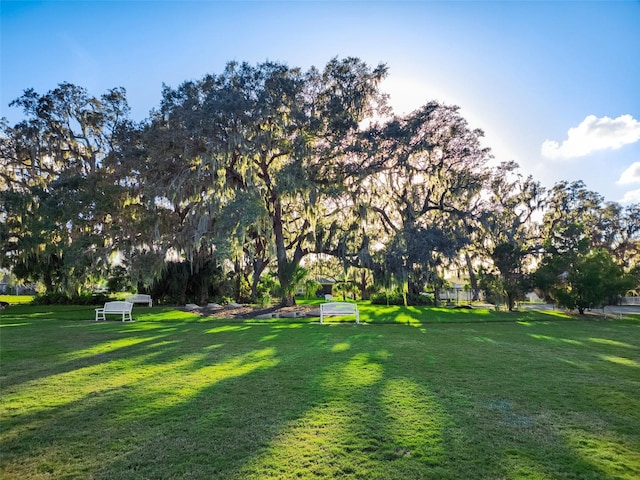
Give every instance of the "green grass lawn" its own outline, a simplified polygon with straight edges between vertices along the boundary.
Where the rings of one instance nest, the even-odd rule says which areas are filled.
[[[93,322],[93,308],[12,306],[0,314],[1,381],[0,418],[0,478],[7,479],[385,479],[640,479],[640,320],[580,320],[555,314],[374,307],[362,305],[363,326],[351,322],[322,325],[299,319],[268,321],[214,320],[161,307],[134,307],[135,323]]]
[[[33,295],[0,295],[0,301],[6,302],[11,305],[26,304],[30,303],[34,297]]]

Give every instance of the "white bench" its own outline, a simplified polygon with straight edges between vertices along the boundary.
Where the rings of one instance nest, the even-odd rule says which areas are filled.
[[[124,301],[114,301],[110,302],[105,302],[104,307],[95,309],[96,313],[95,321],[104,320],[106,321],[106,314],[118,314],[122,316],[122,322],[126,321],[127,317],[129,321],[133,321],[131,313],[132,311],[133,303],[128,302]]]
[[[130,303],[146,303],[150,308],[152,305],[152,299],[150,295],[146,294],[135,294],[125,298],[125,302],[126,301]]]
[[[320,304],[320,323],[323,323],[324,317],[333,316],[338,316],[355,315],[356,320],[356,324],[359,324],[359,313],[357,305],[355,303],[343,302],[331,302],[327,303]]]

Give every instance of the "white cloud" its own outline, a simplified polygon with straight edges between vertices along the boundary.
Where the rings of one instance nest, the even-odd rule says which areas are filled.
[[[626,192],[624,196],[618,203],[625,204],[640,203],[640,189],[636,190],[632,191]]]
[[[619,179],[616,183],[619,184],[629,184],[640,183],[640,162],[635,162],[627,168],[621,175]]]
[[[640,123],[631,116],[627,114],[614,119],[607,117],[598,118],[594,115],[589,115],[577,127],[569,129],[567,139],[560,144],[553,140],[547,140],[542,144],[541,152],[543,156],[552,159],[581,157],[598,150],[615,149],[640,140]]]

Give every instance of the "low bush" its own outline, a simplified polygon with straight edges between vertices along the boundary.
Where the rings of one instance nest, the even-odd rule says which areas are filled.
[[[31,304],[34,305],[102,305],[106,302],[111,300],[108,294],[100,293],[91,293],[77,294],[71,296],[61,293],[52,292],[38,295],[32,299]]]
[[[403,295],[400,291],[394,290],[396,291],[372,293],[371,298],[371,303],[375,305],[397,305],[401,306],[404,305],[404,299]],[[434,305],[433,297],[425,295],[408,293],[407,296],[407,304],[413,306],[430,306]]]

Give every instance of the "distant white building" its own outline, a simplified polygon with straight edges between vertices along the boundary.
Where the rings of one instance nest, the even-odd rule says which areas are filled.
[[[527,302],[534,303],[544,303],[544,299],[540,298],[537,294],[536,292],[530,292],[525,295],[525,297]]]
[[[462,282],[458,280],[454,281],[449,279],[449,288],[443,289],[440,292],[440,301],[452,302],[461,303],[472,303],[473,293],[470,288],[465,288],[466,283],[462,283]]]

